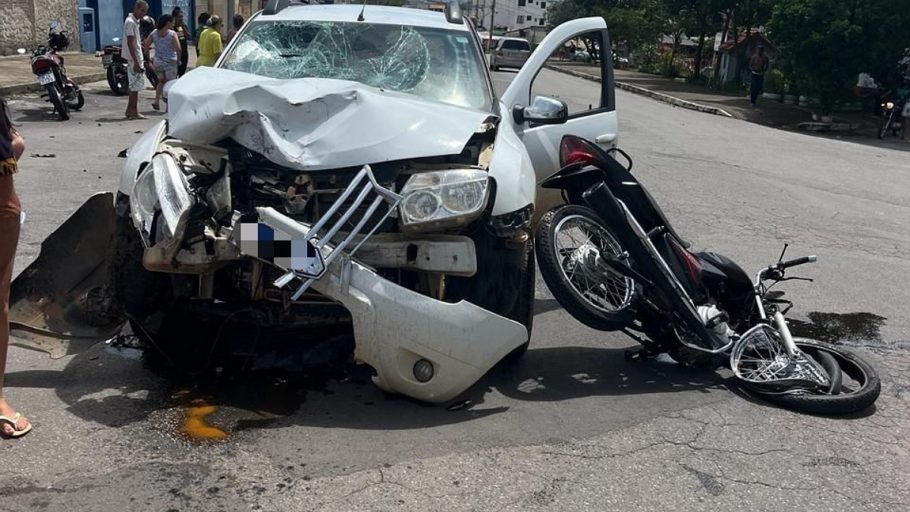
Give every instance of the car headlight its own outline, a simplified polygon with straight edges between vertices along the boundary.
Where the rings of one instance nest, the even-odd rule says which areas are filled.
[[[489,189],[489,178],[487,172],[479,169],[455,169],[449,170],[428,172],[412,175],[401,191],[403,198],[399,206],[400,217],[405,228],[447,227],[466,224],[479,216],[487,204]]]
[[[149,166],[136,182],[131,195],[131,207],[134,223],[151,246],[159,240],[153,240],[151,231],[156,212],[161,211],[158,230],[167,237],[173,237],[177,231],[179,223],[189,210],[193,203],[186,178],[179,165],[173,157],[167,154],[158,154],[152,160]]]
[[[130,214],[132,218],[134,226],[139,230],[142,238],[146,245],[152,245],[151,241],[151,232],[155,214],[158,209],[158,200],[157,193],[155,189],[154,174],[153,170],[149,167],[142,173],[132,189],[130,196]]]
[[[894,103],[890,101],[889,101],[885,103],[885,108],[889,110],[894,108]]]

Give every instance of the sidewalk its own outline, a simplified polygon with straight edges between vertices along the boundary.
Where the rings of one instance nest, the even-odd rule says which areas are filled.
[[[7,96],[43,90],[31,70],[30,53],[25,55],[5,56],[0,58],[0,96]],[[99,81],[106,80],[106,71],[102,66],[101,58],[89,53],[71,52],[63,52],[64,62],[68,76],[78,84],[82,85]],[[192,69],[195,65],[196,57],[195,47],[190,44],[188,68]]]
[[[788,104],[759,97],[757,107],[753,108],[745,91],[739,94],[721,91],[665,77],[626,70],[614,70],[614,77],[618,87],[635,93],[656,96],[658,100],[673,103],[677,100],[695,105],[678,105],[721,115],[727,114],[739,119],[780,129],[801,131],[799,124],[814,121],[812,108]],[[832,137],[850,139],[856,142],[897,149],[910,150],[910,142],[890,136],[883,141],[877,139],[878,117],[866,112],[834,112],[834,121],[856,125],[856,129],[843,132],[806,132]],[[589,64],[560,65],[555,68],[580,76],[584,74],[592,75]]]
[[[0,57],[0,95],[5,96],[38,91],[43,89],[32,72],[30,62],[30,52],[25,55],[20,55]],[[93,54],[74,52],[64,52],[62,55],[68,76],[79,84],[83,84],[106,79],[106,73],[101,63],[101,59]]]

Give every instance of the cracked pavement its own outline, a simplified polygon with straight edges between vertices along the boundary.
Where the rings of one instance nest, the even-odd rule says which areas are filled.
[[[635,158],[635,169],[682,234],[698,248],[717,249],[751,270],[776,259],[783,241],[792,242],[791,254],[817,253],[820,261],[800,273],[817,281],[789,284],[786,291],[797,304],[790,316],[803,332],[842,342],[869,359],[882,375],[883,392],[873,413],[838,419],[800,415],[761,403],[740,391],[727,373],[700,373],[659,360],[630,363],[622,355],[635,344],[620,334],[592,332],[567,316],[538,279],[535,329],[530,351],[516,366],[496,368],[449,409],[382,394],[357,372],[302,387],[293,382],[225,379],[214,388],[175,381],[149,367],[135,350],[96,346],[81,354],[53,361],[40,354],[12,348],[7,382],[9,399],[34,421],[35,431],[17,442],[1,442],[0,510],[238,510],[838,510],[900,510],[910,504],[910,399],[910,318],[906,311],[910,287],[910,210],[910,167],[902,153],[776,130],[681,109],[619,91],[620,144]],[[87,107],[66,124],[54,122],[47,108],[30,96],[13,100],[12,111],[28,144],[27,156],[16,184],[29,216],[20,243],[17,273],[36,256],[40,242],[93,191],[116,189],[122,160],[115,156],[152,123],[119,121],[124,100],[107,94],[104,83],[86,87]],[[225,442],[190,442],[178,433],[188,405],[199,402],[215,406],[206,421],[230,434]],[[591,83],[565,76],[543,76],[570,101],[584,102],[594,93]],[[494,75],[500,89],[513,74],[505,72]]]

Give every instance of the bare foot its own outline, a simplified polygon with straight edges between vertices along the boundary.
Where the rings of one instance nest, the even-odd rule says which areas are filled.
[[[27,418],[21,415],[14,427],[14,426],[7,422],[0,422],[0,434],[3,437],[11,437],[14,433],[18,431],[20,432],[28,428],[30,424]],[[4,416],[13,419],[17,413],[4,399],[0,399],[0,416]]]

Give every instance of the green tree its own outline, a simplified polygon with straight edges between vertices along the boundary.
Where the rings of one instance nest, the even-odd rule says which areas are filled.
[[[596,15],[596,9],[609,2],[605,0],[559,0],[548,5],[547,16],[548,23],[554,26],[558,25],[570,20],[580,18]]]
[[[905,0],[788,0],[775,4],[769,26],[771,39],[781,48],[783,63],[790,76],[798,81],[800,89],[819,100],[822,113],[829,113],[840,101],[849,97],[859,72],[868,72],[880,80],[895,74],[904,49],[910,41],[910,2]]]
[[[657,15],[662,11],[659,1],[651,0],[638,1],[632,0],[602,1],[594,9],[594,15],[602,16],[606,20],[611,40],[614,44],[623,42],[632,47],[637,47],[647,43],[653,43],[659,35],[662,16]]]

